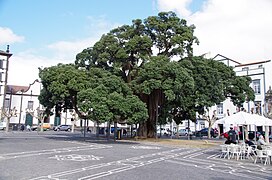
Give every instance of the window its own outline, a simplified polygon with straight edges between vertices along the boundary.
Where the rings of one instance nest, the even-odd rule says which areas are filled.
[[[205,128],[205,123],[203,122],[200,123],[200,128],[203,129]]]
[[[223,103],[221,103],[217,105],[217,114],[219,115],[223,115]]]
[[[255,108],[255,112],[256,114],[260,114],[261,116],[262,112],[261,103],[260,101],[256,101],[254,102]]]
[[[261,93],[260,80],[261,79],[257,79],[252,81],[253,85],[253,89],[255,94],[260,94]]]
[[[33,101],[28,101],[27,107],[28,109],[32,109],[33,111],[33,107],[34,103]]]
[[[9,108],[10,103],[10,99],[9,98],[5,98],[4,107],[5,108]]]

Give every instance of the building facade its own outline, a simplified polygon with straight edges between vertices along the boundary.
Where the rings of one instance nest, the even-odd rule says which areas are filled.
[[[272,75],[266,70],[268,66],[271,66],[271,60],[261,61],[256,61],[251,63],[243,64],[218,54],[218,55],[213,58],[215,60],[220,61],[224,63],[229,66],[232,66],[237,76],[248,76],[250,77],[252,81],[250,85],[251,87],[254,91],[255,96],[255,100],[253,101],[243,103],[243,107],[240,109],[233,105],[233,103],[228,99],[221,103],[213,107],[211,107],[211,111],[216,110],[218,120],[219,119],[228,116],[237,112],[241,110],[251,113],[262,115],[264,115],[267,111],[267,107],[266,98],[265,98],[268,85],[266,78]],[[224,127],[221,131],[223,130],[224,132],[229,130],[229,127]],[[262,127],[258,127],[258,130],[262,131]],[[249,127],[249,130],[254,130],[253,127]]]

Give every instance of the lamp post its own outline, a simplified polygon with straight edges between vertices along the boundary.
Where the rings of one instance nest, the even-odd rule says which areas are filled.
[[[10,131],[9,130],[9,125],[11,117],[16,117],[17,115],[17,109],[14,107],[13,109],[7,108],[9,109],[5,108],[2,108],[2,113],[1,115],[7,118],[6,125],[6,132]]]

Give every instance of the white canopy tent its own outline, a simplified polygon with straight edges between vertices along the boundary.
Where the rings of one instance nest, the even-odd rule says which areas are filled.
[[[255,118],[256,120],[255,116],[252,115],[254,114],[250,114],[245,112],[238,112],[238,113],[228,116],[225,117],[216,121],[215,124],[220,124],[237,125],[255,125],[255,120],[256,122]]]
[[[255,132],[256,130],[256,126],[265,126],[266,137],[265,138],[268,143],[269,141],[269,133],[268,126],[272,126],[272,120],[263,116],[258,115],[256,114],[252,114],[241,111],[242,112],[239,112],[230,116],[225,117],[216,121],[215,124],[216,125],[221,124],[229,126],[249,125],[254,125],[255,127]]]

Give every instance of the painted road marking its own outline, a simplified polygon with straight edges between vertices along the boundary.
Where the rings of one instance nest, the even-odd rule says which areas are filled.
[[[42,155],[55,154],[71,152],[75,152],[89,150],[103,149],[107,148],[111,148],[112,146],[103,145],[95,144],[90,144],[92,145],[84,146],[70,147],[54,149],[39,150],[33,151],[29,151],[13,153],[1,154],[1,156],[0,160],[4,160],[11,159],[29,157]]]
[[[130,148],[135,149],[151,149],[149,150],[156,149],[162,149],[160,147],[152,146],[133,146]]]
[[[92,155],[81,155],[75,154],[71,154],[69,155],[56,155],[53,157],[48,157],[51,159],[55,159],[61,161],[87,161],[99,160],[104,157],[100,157]]]
[[[154,163],[161,162],[171,158],[180,156],[182,150],[183,154],[189,153],[195,151],[190,150],[183,152],[185,150],[180,148],[178,149],[174,149],[167,151],[149,154],[141,156],[133,157],[121,160],[101,164],[94,166],[85,167],[77,169],[62,172],[40,177],[34,178],[31,180],[60,179],[71,179],[71,175],[73,175],[73,179],[77,179],[84,180],[89,179],[89,180],[103,177],[118,173],[136,168],[148,165]],[[93,172],[90,170],[93,170],[96,169],[96,170],[97,171]]]

